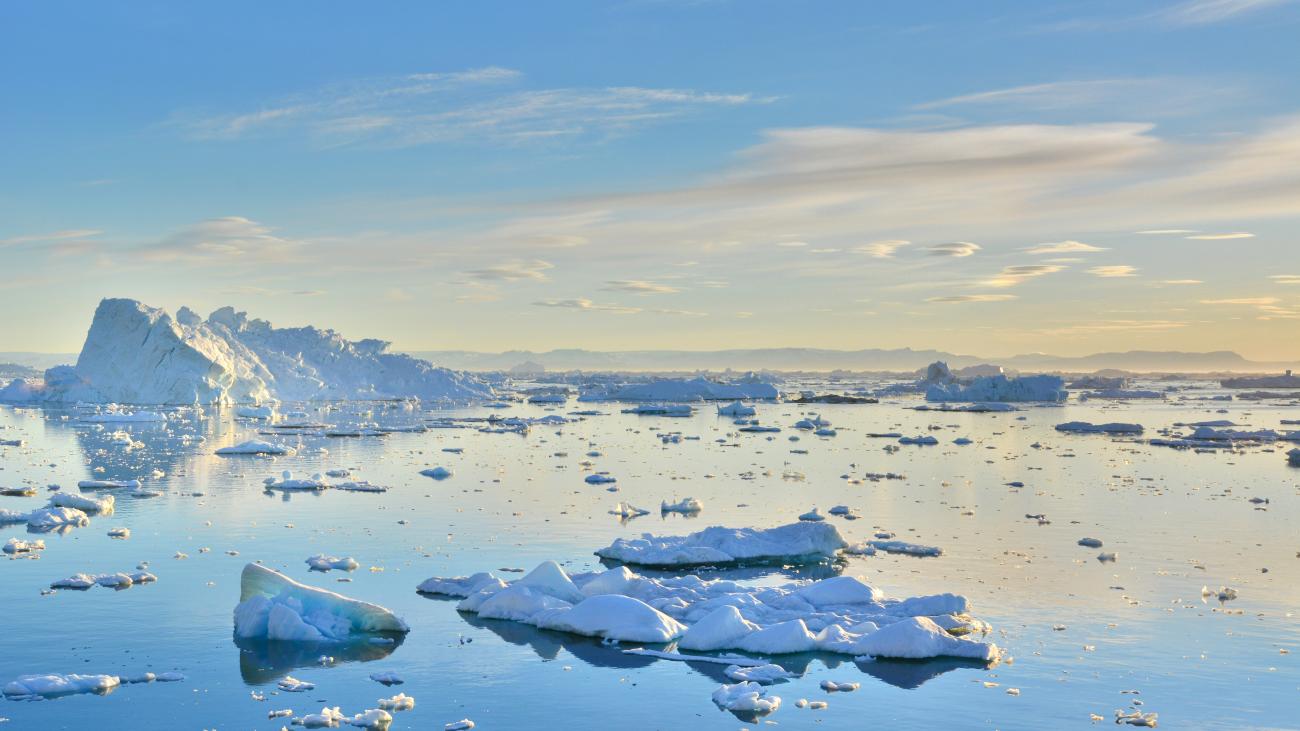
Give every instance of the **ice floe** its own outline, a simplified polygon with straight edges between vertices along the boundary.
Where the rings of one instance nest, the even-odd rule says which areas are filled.
[[[730,711],[760,715],[768,714],[778,709],[781,703],[781,697],[768,695],[766,688],[755,682],[743,681],[735,684],[724,684],[718,687],[712,695],[712,701],[720,707]]]
[[[293,448],[264,441],[256,440],[249,440],[233,445],[217,449],[215,454],[224,456],[243,455],[291,456],[296,453]]]
[[[727,580],[706,580],[694,575],[658,578],[639,575],[623,567],[570,577],[552,562],[546,562],[518,582],[506,583],[489,574],[453,579],[432,578],[420,584],[420,591],[462,597],[457,609],[487,618],[506,619],[538,627],[627,642],[676,643],[677,648],[704,652],[735,650],[767,655],[820,651],[858,656],[901,658],[958,657],[994,662],[1001,656],[996,645],[967,638],[963,635],[987,630],[986,624],[968,615],[968,600],[953,593],[893,600],[858,578],[847,576],[775,586],[748,586]]]
[[[1145,430],[1141,424],[1115,422],[1095,424],[1083,421],[1073,421],[1055,425],[1056,431],[1075,433],[1127,434],[1140,434]]]
[[[691,566],[780,561],[796,563],[820,561],[834,557],[837,552],[848,545],[834,526],[823,522],[800,522],[770,529],[712,527],[684,536],[657,537],[648,533],[637,539],[617,539],[609,546],[595,551],[598,556],[632,565],[661,566]]]

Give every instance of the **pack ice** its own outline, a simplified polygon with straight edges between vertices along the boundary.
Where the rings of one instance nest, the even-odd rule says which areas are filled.
[[[244,567],[241,578],[241,600],[234,610],[235,635],[240,638],[309,642],[342,642],[361,634],[383,632],[408,632],[410,627],[386,608],[299,583],[269,568],[250,563]]]
[[[769,400],[778,398],[780,394],[776,386],[753,374],[749,374],[743,378],[732,382],[720,382],[701,377],[692,379],[659,379],[646,383],[626,384],[595,388],[582,392],[578,401],[666,401],[670,402],[701,401]]]
[[[677,649],[699,651],[741,650],[760,654],[782,654],[820,651],[858,656],[919,659],[947,656],[991,662],[1001,658],[998,646],[962,636],[988,630],[986,623],[968,616],[968,599],[953,593],[893,600],[857,577],[845,576],[773,586],[751,586],[723,579],[706,580],[694,575],[657,578],[640,575],[622,566],[599,572],[570,576],[556,563],[548,560],[518,581],[507,583],[487,572],[464,578],[430,578],[419,586],[421,592],[463,597],[457,610],[479,614],[482,618],[510,620],[543,628],[625,642],[674,643]]]
[[[279,328],[226,306],[215,311],[205,320],[184,306],[174,318],[166,312],[129,299],[105,299],[100,301],[76,365],[47,369],[42,383],[16,379],[0,391],[0,401],[29,402],[160,404],[255,403],[336,399],[369,400],[415,397],[424,400],[460,400],[492,396],[491,388],[476,378],[404,354],[386,353],[389,343],[373,339],[350,341],[333,331],[313,327]]]

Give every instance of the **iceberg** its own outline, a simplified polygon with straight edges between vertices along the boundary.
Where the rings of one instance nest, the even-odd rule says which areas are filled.
[[[234,610],[235,637],[304,642],[342,642],[360,634],[384,632],[407,633],[408,625],[384,607],[350,598],[325,590],[301,584],[269,568],[250,563],[244,567],[241,578],[241,600]]]
[[[1287,452],[1288,463],[1292,466],[1300,467],[1300,448],[1296,448]]]
[[[706,652],[737,650],[766,655],[820,651],[840,654],[917,658],[948,656],[996,661],[1001,655],[996,645],[964,637],[973,632],[987,633],[988,625],[969,616],[967,598],[951,594],[894,599],[856,577],[845,576],[773,586],[745,584],[724,579],[707,580],[695,575],[655,578],[637,574],[622,566],[601,572],[567,575],[555,562],[545,562],[523,579],[507,584],[488,574],[446,579],[433,577],[420,584],[419,591],[463,598],[456,609],[486,618],[505,619],[544,628],[613,640],[659,644],[677,641],[664,652],[642,648],[624,651],[675,660],[698,660],[739,666],[764,665],[765,661],[729,656],[691,655],[671,650]]]
[[[834,557],[838,551],[848,545],[833,525],[822,522],[799,522],[770,529],[712,527],[684,536],[657,537],[648,533],[637,539],[617,539],[609,546],[595,552],[599,557],[631,565],[658,566],[694,566],[781,561],[797,563],[813,563]]]
[[[757,412],[753,406],[747,405],[740,401],[735,401],[727,405],[718,407],[717,412],[721,416],[744,417],[755,416]]]
[[[242,403],[259,404],[277,401],[419,399],[432,401],[489,398],[493,392],[489,385],[465,373],[435,367],[422,359],[386,352],[390,343],[373,339],[350,341],[333,331],[311,327],[279,328],[226,306],[215,311],[205,320],[185,307],[173,317],[166,312],[129,299],[104,299],[99,303],[76,366],[60,366],[47,370],[40,384],[17,379],[0,391],[0,401],[67,403],[178,404]]]
[[[1068,398],[1068,391],[1063,389],[1063,380],[1057,376],[1045,375],[1023,376],[1010,378],[1002,375],[974,379],[968,386],[957,383],[935,383],[926,390],[926,400],[932,402],[1062,402]]]

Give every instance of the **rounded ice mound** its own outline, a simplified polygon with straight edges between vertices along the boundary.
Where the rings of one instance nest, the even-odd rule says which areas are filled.
[[[797,590],[796,593],[815,606],[820,607],[838,605],[877,603],[883,599],[883,594],[857,577],[851,576],[837,576],[812,583]]]
[[[943,630],[930,617],[908,617],[864,636],[853,648],[853,654],[875,657],[910,659],[920,659],[944,656],[976,659],[988,662],[995,660],[1000,656],[1000,651],[996,645],[956,637]]]
[[[347,640],[356,634],[380,632],[409,632],[409,627],[389,610],[378,605],[345,597],[336,593],[301,584],[269,568],[250,563],[245,566],[241,578],[241,600],[234,610],[235,635],[241,638],[261,638],[271,640],[318,642],[335,642]]]
[[[430,477],[436,480],[441,480],[449,478],[453,474],[452,470],[438,465],[437,467],[429,468],[423,470],[419,473],[424,476]]]
[[[771,713],[779,708],[781,701],[780,697],[767,695],[766,689],[761,685],[755,682],[743,682],[735,684],[725,684],[716,689],[712,695],[713,702],[722,708],[730,711],[760,715]]]
[[[678,648],[699,651],[711,651],[737,647],[744,637],[761,629],[758,625],[745,619],[734,605],[725,605],[715,609],[690,627],[678,642]]]
[[[537,627],[614,640],[635,642],[666,643],[681,636],[687,630],[686,626],[636,598],[615,594],[606,594],[586,598],[570,608],[562,608],[545,611],[534,618]]]

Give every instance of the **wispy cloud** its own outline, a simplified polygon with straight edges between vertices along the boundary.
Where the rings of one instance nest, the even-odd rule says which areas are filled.
[[[1278,284],[1285,285],[1300,285],[1300,274],[1283,274],[1279,275],[1272,275],[1268,278]]]
[[[601,288],[608,291],[620,291],[638,294],[667,294],[680,292],[680,288],[660,283],[644,280],[610,280]]]
[[[1137,268],[1129,265],[1106,265],[1089,268],[1087,272],[1092,275],[1101,278],[1122,278],[1133,277],[1137,275]]]
[[[1168,279],[1159,281],[1159,284],[1173,286],[1184,286],[1199,285],[1204,283],[1204,280],[1192,279]]]
[[[464,274],[475,279],[491,281],[544,281],[548,279],[547,271],[553,269],[554,265],[546,261],[535,259],[533,260],[511,260],[494,266],[466,271]]]
[[[601,304],[586,298],[574,298],[572,299],[554,299],[538,301],[532,304],[542,307],[597,312],[608,312],[618,314],[633,314],[643,311],[637,307],[630,307],[613,304]]]
[[[524,79],[520,72],[497,66],[456,72],[415,74],[358,80],[296,94],[247,112],[205,114],[190,110],[176,113],[168,123],[199,140],[233,140],[255,135],[302,133],[325,146],[348,145],[364,142],[385,146],[401,147],[442,142],[470,140],[518,142],[612,136],[659,121],[703,109],[766,103],[774,99],[753,94],[626,86],[588,88],[520,89],[511,87]]]
[[[0,247],[14,246],[33,243],[62,242],[85,239],[97,236],[104,233],[100,230],[88,229],[69,229],[45,233],[22,235],[4,239],[0,239]]]
[[[945,243],[937,244],[926,247],[927,254],[931,256],[963,258],[971,256],[981,249],[979,245],[971,242],[959,241],[957,242]]]
[[[854,251],[860,253],[876,258],[892,258],[896,252],[903,248],[911,245],[910,241],[894,239],[895,240],[888,240],[874,241],[864,245],[855,248]]]
[[[1200,300],[1200,304],[1215,305],[1230,305],[1257,306],[1274,305],[1280,302],[1280,299],[1275,297],[1254,297],[1252,298],[1235,298],[1213,299],[1206,299]]]
[[[1267,9],[1292,4],[1295,0],[1190,0],[1171,6],[1159,14],[1161,18],[1172,24],[1189,26],[1215,24],[1235,19]]]
[[[1077,253],[1088,253],[1105,251],[1108,249],[1077,241],[1068,240],[1063,242],[1039,244],[1025,249],[1027,253],[1037,255],[1053,255]]]
[[[927,298],[925,302],[936,303],[976,303],[999,302],[1017,299],[1017,295],[1009,294],[967,294],[963,295],[950,295]]]
[[[295,257],[306,246],[306,242],[276,235],[271,227],[241,216],[226,216],[206,220],[180,228],[158,240],[139,247],[138,252],[147,260],[165,262],[226,263],[285,261]]]
[[[1059,272],[1065,269],[1064,265],[1050,264],[1035,264],[1031,265],[1017,265],[1004,267],[999,273],[990,279],[980,282],[978,286],[983,286],[999,288],[1008,288],[1020,285],[1027,280]]]
[[[1230,233],[1208,234],[1191,235],[1184,237],[1190,240],[1228,240],[1253,238],[1255,234],[1247,232],[1232,232]]]

